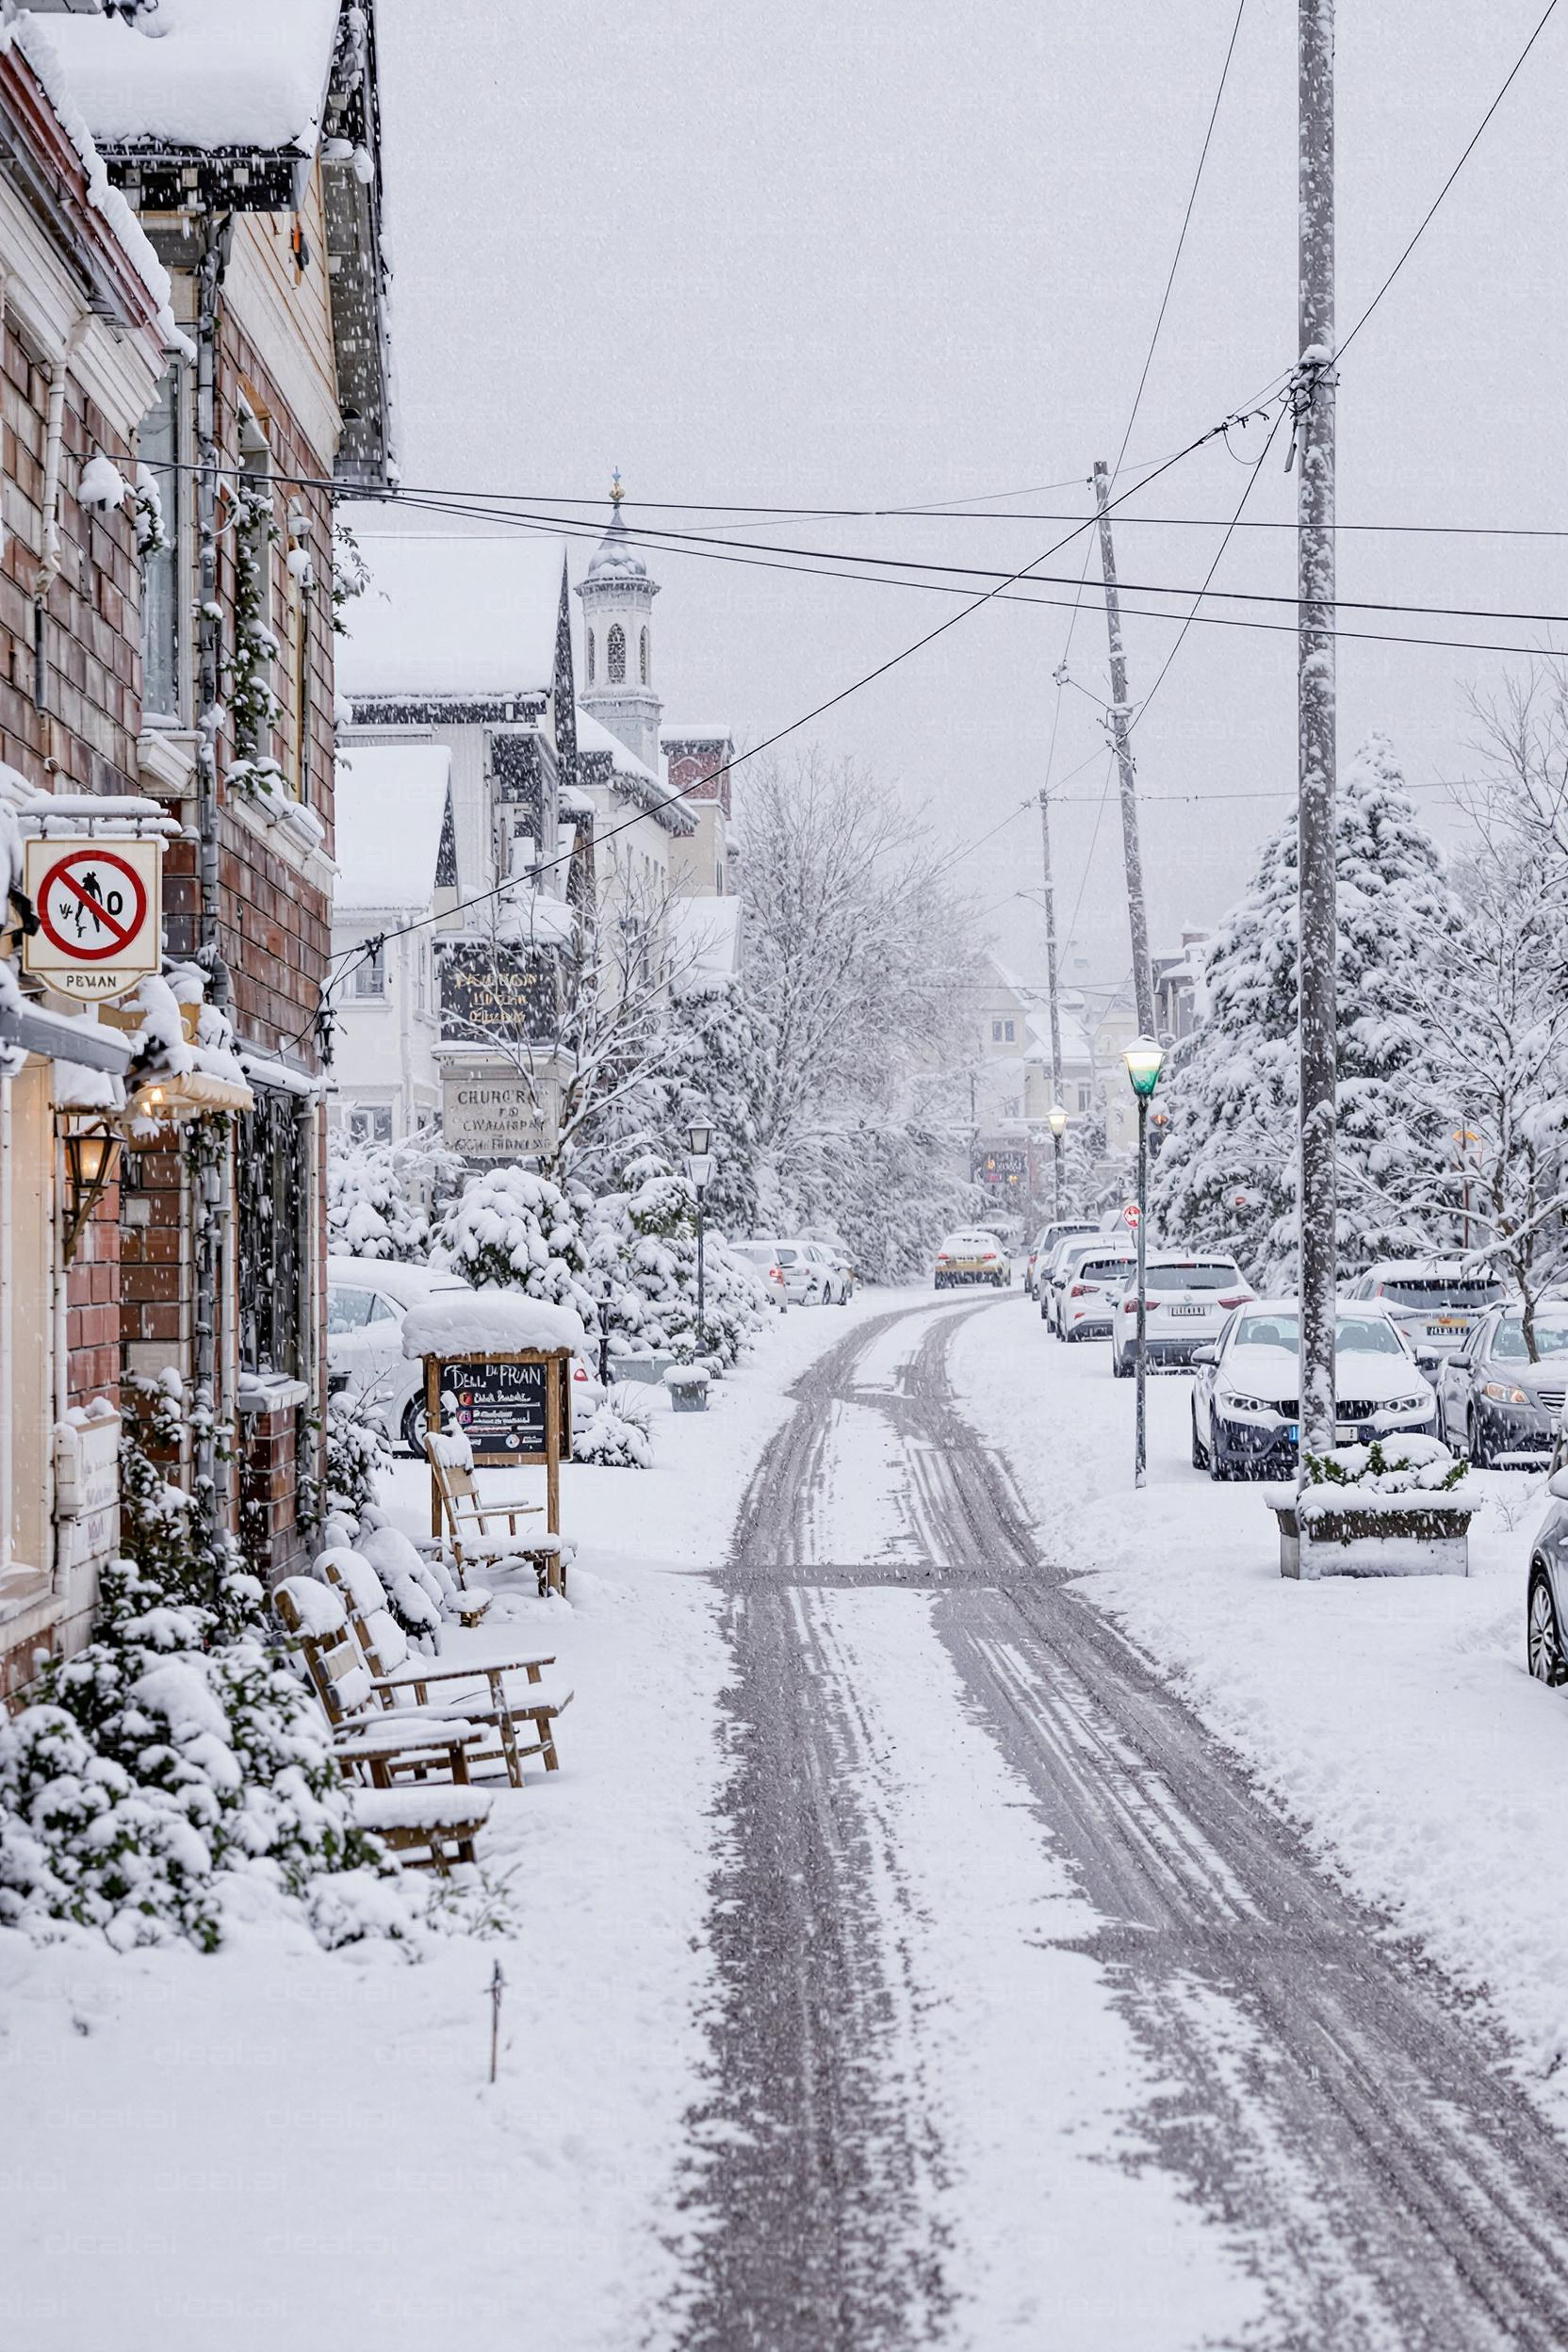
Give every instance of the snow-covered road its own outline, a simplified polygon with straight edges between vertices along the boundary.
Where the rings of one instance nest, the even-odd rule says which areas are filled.
[[[753,1480],[728,1574],[735,1759],[710,1933],[719,1973],[710,2091],[694,2115],[702,2251],[678,2335],[691,2347],[1026,2345],[1558,2345],[1568,2336],[1568,2182],[1560,2144],[1514,2082],[1497,2034],[1326,1871],[1152,1664],[1033,1538],[1031,1513],[1059,1528],[1102,1488],[1131,1408],[1097,1351],[1054,1349],[1018,1300],[928,1304],[854,1331],[819,1363]],[[1184,1382],[1168,1382],[1157,1408],[1166,1452]],[[965,1411],[966,1389],[982,1396],[986,1443]],[[1030,1461],[1026,1504],[1004,1456]],[[1211,1494],[1193,1481],[1190,1500],[1212,1524]]]

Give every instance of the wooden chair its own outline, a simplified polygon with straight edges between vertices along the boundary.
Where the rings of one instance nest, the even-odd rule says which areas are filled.
[[[565,1592],[565,1565],[559,1539],[548,1535],[531,1542],[518,1529],[518,1519],[543,1514],[544,1507],[520,1495],[481,1496],[471,1463],[449,1459],[454,1448],[449,1438],[427,1432],[425,1448],[433,1472],[457,1575],[462,1581],[469,1559],[488,1563],[526,1560],[534,1567],[541,1593],[551,1588]]]
[[[350,1550],[340,1548],[322,1555],[320,1566],[346,1610],[349,1629],[369,1690],[384,1708],[415,1707],[487,1726],[496,1743],[476,1753],[473,1762],[504,1761],[511,1784],[521,1787],[523,1758],[539,1755],[547,1772],[560,1768],[553,1725],[574,1697],[570,1687],[543,1682],[542,1668],[555,1664],[554,1654],[488,1647],[470,1651],[458,1662],[437,1665],[414,1651],[385,1604],[384,1591],[370,1565]],[[468,1684],[469,1690],[432,1702],[431,1688],[445,1683]],[[531,1742],[523,1737],[523,1725],[535,1733]]]

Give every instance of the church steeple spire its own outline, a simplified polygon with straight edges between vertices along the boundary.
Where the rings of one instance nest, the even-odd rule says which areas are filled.
[[[583,705],[656,775],[659,767],[659,727],[662,706],[653,687],[651,604],[659,590],[628,529],[623,511],[625,489],[618,466],[612,476],[610,523],[577,591],[583,603],[585,646]]]

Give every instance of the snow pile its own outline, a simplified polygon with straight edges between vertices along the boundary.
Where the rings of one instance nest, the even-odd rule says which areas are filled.
[[[112,19],[74,16],[51,22],[50,38],[96,140],[117,147],[143,140],[205,150],[233,147],[315,153],[340,8],[338,0],[161,0],[146,37]]]
[[[99,451],[91,457],[83,469],[78,487],[78,498],[83,506],[105,511],[116,511],[131,494],[130,485],[115,465],[106,455]]]
[[[587,1341],[580,1317],[571,1307],[555,1305],[511,1290],[484,1289],[469,1293],[439,1293],[411,1308],[402,1319],[403,1354],[410,1359],[432,1354],[451,1361],[482,1354],[557,1349],[582,1352]]]
[[[1302,1516],[1316,1516],[1346,1510],[1384,1511],[1396,1516],[1428,1507],[1436,1495],[1461,1503],[1475,1499],[1465,1483],[1467,1466],[1436,1438],[1396,1434],[1380,1440],[1334,1447],[1321,1457],[1309,1453],[1304,1457],[1308,1485],[1298,1497],[1291,1491],[1290,1501]]]

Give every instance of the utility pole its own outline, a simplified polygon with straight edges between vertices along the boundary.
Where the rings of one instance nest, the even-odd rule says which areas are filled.
[[[1298,0],[1298,83],[1299,358],[1290,387],[1298,477],[1298,852],[1299,1259],[1301,1315],[1300,1454],[1327,1452],[1335,1442],[1334,1351],[1337,1273],[1336,1189],[1337,1045],[1335,889],[1336,829],[1334,443],[1334,229],[1333,0]]]
[[[1057,952],[1049,812],[1049,791],[1042,787],[1038,795],[1041,822],[1043,890],[1046,934],[1046,956],[1051,1047],[1052,1098],[1050,1108],[1065,1107],[1062,1098],[1062,1061],[1057,974]],[[1062,1210],[1063,1136],[1052,1126],[1054,1176],[1053,1214],[1059,1221]]]
[[[1125,866],[1137,1021],[1141,1036],[1154,1037],[1154,1013],[1141,858],[1135,779],[1128,729],[1129,706],[1125,659],[1109,511],[1109,471],[1103,460],[1095,461],[1093,480],[1097,504],[1110,656],[1113,735],[1119,769]]]

